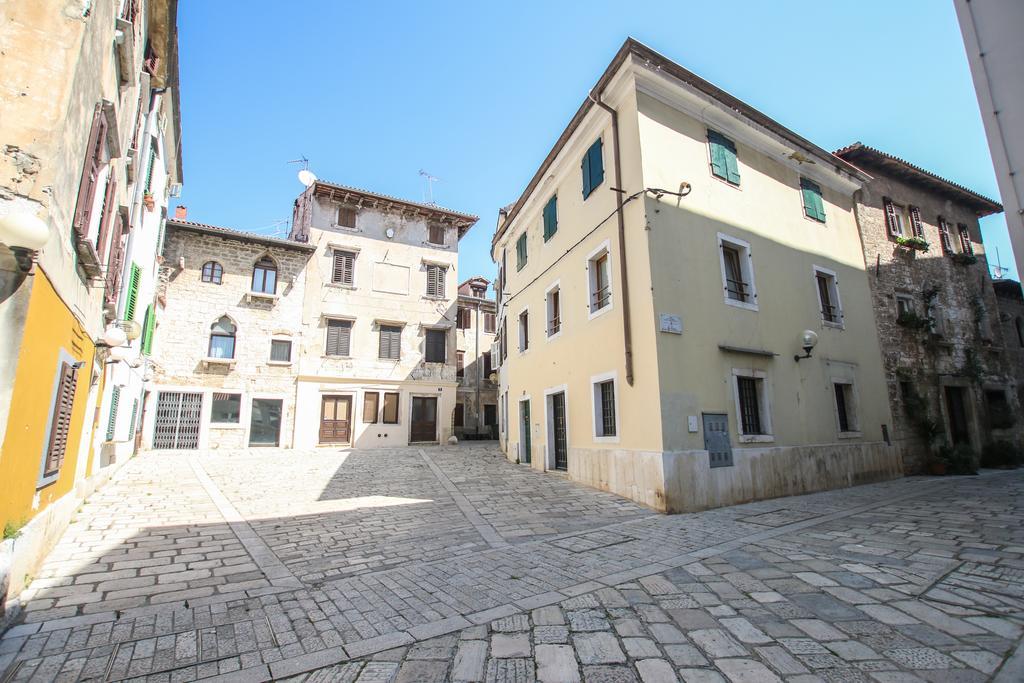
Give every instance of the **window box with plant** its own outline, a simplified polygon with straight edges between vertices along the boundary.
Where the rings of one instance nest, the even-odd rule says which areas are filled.
[[[933,325],[932,319],[926,316],[922,316],[912,310],[904,310],[899,313],[896,320],[897,324],[907,329],[917,331],[926,331],[931,329]]]
[[[895,242],[902,247],[917,251],[926,252],[930,249],[930,245],[924,237],[915,235],[916,236],[898,236],[894,237]]]

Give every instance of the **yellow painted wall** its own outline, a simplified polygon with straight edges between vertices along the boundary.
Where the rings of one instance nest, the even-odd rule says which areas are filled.
[[[26,521],[71,490],[73,486],[83,424],[87,417],[85,413],[91,375],[94,346],[79,322],[62,302],[44,272],[37,268],[31,296],[14,386],[7,428],[0,457],[0,523]],[[86,361],[79,371],[71,424],[65,457],[58,478],[39,492],[38,506],[33,507],[42,461],[55,380],[62,350],[76,361]]]

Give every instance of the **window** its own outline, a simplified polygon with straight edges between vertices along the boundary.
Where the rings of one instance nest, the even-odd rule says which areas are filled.
[[[1020,347],[1024,348],[1024,320],[1019,316],[1014,319],[1014,325],[1016,333],[1018,339],[1018,343]]]
[[[528,260],[527,245],[527,233],[524,233],[519,236],[516,243],[517,265],[517,271],[521,270],[526,265]]]
[[[765,388],[764,372],[746,370],[734,372],[737,411],[739,415],[739,421],[740,435],[744,441],[763,441],[771,439],[758,437],[770,437],[771,432]]]
[[[77,381],[78,369],[77,364],[62,362],[56,378],[56,386],[54,394],[54,403],[52,407],[52,415],[43,470],[43,483],[49,483],[56,479],[63,462],[65,455],[70,427]]]
[[[332,255],[333,260],[332,265],[332,272],[331,279],[333,283],[349,286],[354,286],[354,262],[357,255],[353,252],[335,249]]]
[[[379,404],[380,396],[379,392],[364,392],[362,422],[366,424],[372,424],[377,423],[378,419]]]
[[[894,237],[903,237],[905,233],[905,224],[904,211],[902,206],[895,204],[887,197],[883,197],[883,203],[886,219],[887,227],[890,235]]]
[[[465,426],[464,409],[464,403],[457,403],[455,408],[453,422],[455,427],[461,427]]]
[[[501,361],[504,362],[507,358],[507,317],[503,317],[501,333],[499,337],[501,356]]]
[[[600,311],[609,307],[611,303],[611,293],[610,264],[607,246],[603,246],[597,253],[590,257],[588,264],[589,292],[589,307],[591,318]]]
[[[895,294],[897,318],[902,318],[914,315],[916,315],[916,312],[913,299],[911,296],[902,294]]]
[[[445,229],[443,225],[437,224],[430,224],[428,227],[428,242],[432,244],[441,245],[445,245]]]
[[[843,322],[835,273],[822,269],[815,268],[815,279],[822,321],[827,324],[841,326]]]
[[[916,393],[912,382],[904,380],[900,380],[899,385],[901,399],[904,405],[904,411],[909,415],[911,412],[911,404],[915,404]]]
[[[442,363],[446,362],[446,331],[438,329],[427,329],[425,337],[425,362]]]
[[[594,402],[595,413],[594,418],[595,437],[601,438],[606,437],[615,437],[617,433],[617,423],[614,378],[608,378],[593,382]]]
[[[557,231],[557,196],[553,196],[545,206],[543,210],[543,236],[546,243]]]
[[[445,295],[445,283],[446,267],[435,264],[427,264],[426,268],[427,272],[427,280],[426,295],[429,297],[443,298]]]
[[[144,319],[141,340],[141,347],[142,353],[148,356],[152,354],[152,345],[155,328],[155,312],[152,304],[147,307],[147,310]]]
[[[484,332],[486,333],[493,334],[496,329],[496,317],[494,313],[483,313],[484,325]]]
[[[399,394],[389,392],[384,394],[384,398],[382,422],[385,424],[398,424],[399,420]]]
[[[400,326],[380,325],[379,354],[379,359],[400,360],[400,354],[402,329]]]
[[[757,310],[756,295],[749,244],[741,240],[727,237],[719,234],[719,243],[725,302],[732,305]]]
[[[595,189],[602,184],[604,177],[604,173],[602,149],[602,142],[599,137],[586,152],[581,163],[582,177],[582,190],[584,199],[588,198],[593,191]]]
[[[277,268],[275,263],[269,256],[265,256],[255,263],[252,279],[252,287],[251,291],[255,293],[272,294],[276,293]]]
[[[711,167],[713,175],[737,186],[740,184],[740,175],[738,171],[737,151],[734,142],[717,132],[709,129],[707,134]]]
[[[240,422],[241,399],[241,394],[233,393],[224,393],[214,392],[212,398],[211,414],[210,423],[234,423],[236,424]]]
[[[548,337],[552,337],[558,334],[561,330],[560,307],[560,288],[556,286],[548,291],[546,297],[546,306],[547,310],[546,331]]]
[[[838,423],[838,429],[841,434],[859,432],[859,427],[856,417],[854,393],[852,384],[847,382],[837,382],[833,382]]]
[[[466,307],[459,307],[457,314],[457,329],[469,329],[471,326],[471,322],[472,310]]]
[[[354,229],[356,228],[356,217],[357,213],[355,208],[342,206],[338,208],[337,223],[339,227]]]
[[[270,360],[274,362],[291,362],[291,356],[292,342],[289,340],[281,340],[275,339],[271,341],[271,347]]]
[[[923,237],[924,232],[920,214],[920,210],[919,207],[913,206],[909,206],[910,225],[914,237]]]
[[[493,370],[492,365],[492,356],[490,351],[482,353],[483,365],[483,377],[485,380],[489,380],[489,376],[491,375]]]
[[[457,378],[463,378],[465,373],[464,374],[465,352],[463,351],[457,351]]]
[[[115,385],[112,389],[110,401],[110,408],[105,436],[106,441],[113,441],[116,431],[117,418],[121,391],[121,386]]]
[[[805,178],[800,178],[805,216],[820,222],[825,222],[825,215],[822,197],[821,188],[815,183]]]
[[[222,278],[223,270],[221,265],[215,261],[207,261],[202,268],[202,281],[215,284],[222,284]]]
[[[986,389],[984,392],[988,425],[991,429],[1006,429],[1014,426],[1016,422],[1016,417],[1009,403],[1006,391],[1003,389]]]
[[[227,316],[223,316],[211,326],[211,333],[209,341],[208,357],[212,358],[233,359],[235,354],[236,327]]]
[[[89,136],[85,152],[85,161],[83,167],[73,222],[75,233],[80,237],[88,237],[95,207],[100,178],[105,162],[107,119],[102,110],[102,103],[96,103]]]
[[[950,233],[950,228],[948,223],[942,216],[938,216],[938,221],[939,233],[941,246],[944,254],[952,254],[954,251]]]
[[[350,356],[350,349],[352,321],[348,320],[328,319],[326,322],[326,334],[325,355],[330,356],[339,356],[346,357]]]
[[[967,255],[974,255],[974,250],[969,229],[967,225],[962,223],[957,225],[961,252]]]
[[[519,350],[521,354],[529,349],[529,318],[528,311],[525,310],[520,313],[518,318],[519,340]]]
[[[132,263],[130,269],[127,294],[126,296],[123,320],[130,321],[134,319],[136,309],[138,300],[138,294],[141,278],[141,268],[136,264]]]

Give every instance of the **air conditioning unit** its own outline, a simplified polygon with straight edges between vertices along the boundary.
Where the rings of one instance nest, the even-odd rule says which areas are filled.
[[[182,183],[171,183],[169,190],[169,197],[177,198],[181,196],[182,187]]]

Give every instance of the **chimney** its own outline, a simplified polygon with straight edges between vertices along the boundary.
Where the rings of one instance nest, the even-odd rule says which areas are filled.
[[[183,205],[178,205],[175,209],[175,219],[183,221],[187,219],[187,207]]]

